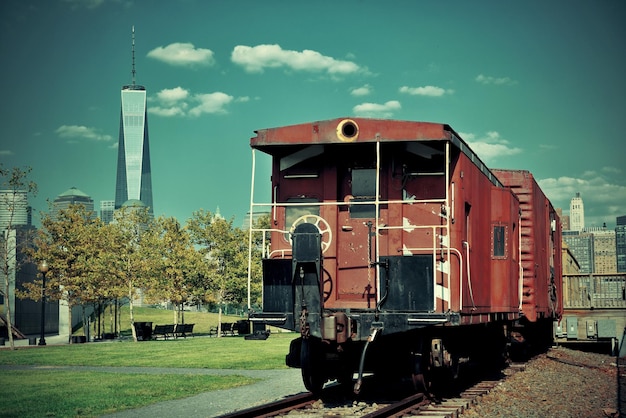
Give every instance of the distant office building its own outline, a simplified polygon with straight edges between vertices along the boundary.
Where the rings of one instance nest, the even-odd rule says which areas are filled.
[[[19,190],[15,191],[11,190],[0,190],[0,230],[5,230],[10,223],[14,227],[21,225],[32,225],[31,209],[28,205],[27,192]]]
[[[626,214],[625,216],[616,217],[615,239],[616,241],[616,247],[617,269],[618,272],[626,272]]]
[[[83,205],[88,213],[90,218],[92,219],[96,218],[96,214],[94,211],[94,203],[92,198],[88,195],[75,187],[72,187],[56,197],[52,204],[52,211],[51,215],[53,219],[57,219],[58,213],[62,210],[67,210],[72,205]]]
[[[115,208],[115,200],[104,200],[100,202],[100,218],[104,224],[108,224],[112,222]]]
[[[127,200],[141,200],[149,209],[150,214],[153,214],[153,203],[149,146],[146,94],[145,86],[135,84],[134,28],[133,26],[132,37],[132,84],[123,86],[121,92],[121,110],[120,125],[115,202],[115,209],[119,209]]]
[[[614,273],[617,272],[616,243],[616,236],[615,231],[603,229],[604,230],[598,230],[593,232],[594,269],[593,273],[602,274]]]
[[[584,206],[582,198],[580,197],[580,193],[576,193],[575,197],[571,199],[570,206],[570,211],[569,215],[570,219],[570,229],[574,231],[581,231],[585,228],[584,215]]]
[[[580,267],[578,261],[571,251],[564,239],[562,245],[562,264],[563,274],[569,274],[571,275],[580,273]]]
[[[579,270],[581,274],[589,273],[593,273],[594,265],[593,235],[590,233],[584,233],[576,231],[563,231],[563,239],[567,244],[571,253],[577,261],[580,268]]]
[[[271,212],[267,212],[261,211],[263,212],[254,212],[253,217],[253,223],[257,221],[261,218],[265,216],[269,216]],[[249,228],[250,218],[250,214],[248,211],[245,216],[242,225],[242,229],[244,230],[248,230]]]

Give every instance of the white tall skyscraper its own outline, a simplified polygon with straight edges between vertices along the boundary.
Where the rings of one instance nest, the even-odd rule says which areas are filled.
[[[584,219],[584,206],[582,198],[580,197],[580,193],[576,193],[575,197],[571,199],[570,206],[570,226],[571,230],[576,231],[582,231],[585,226]]]
[[[129,200],[139,200],[148,207],[149,213],[153,214],[153,205],[147,113],[147,101],[146,88],[135,83],[134,27],[133,25],[132,40],[132,84],[123,86],[121,93],[121,109],[115,202],[115,208],[119,209]]]

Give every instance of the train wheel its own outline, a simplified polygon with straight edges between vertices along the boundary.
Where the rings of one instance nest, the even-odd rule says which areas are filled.
[[[302,339],[301,352],[301,367],[303,382],[307,390],[313,393],[320,393],[325,382],[325,377],[323,372],[322,355],[321,351],[317,346],[310,338]]]

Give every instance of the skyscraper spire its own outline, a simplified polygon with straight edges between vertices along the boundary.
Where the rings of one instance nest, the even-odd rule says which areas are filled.
[[[135,86],[136,82],[135,77],[136,73],[135,66],[135,35],[134,24],[132,27],[132,85]]]

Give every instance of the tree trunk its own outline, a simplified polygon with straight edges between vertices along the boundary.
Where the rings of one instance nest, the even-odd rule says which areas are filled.
[[[220,302],[218,309],[218,329],[217,336],[218,338],[221,337],[222,332],[221,334],[222,315],[222,307]]]
[[[10,292],[10,268],[8,260],[8,244],[9,234],[8,230],[4,230],[4,235],[3,247],[4,257],[3,269],[4,277],[4,293],[6,321],[8,332],[9,343],[11,350],[15,350],[15,346],[13,336],[13,329],[11,317],[11,312],[10,305],[11,307]]]
[[[68,311],[69,309],[68,316],[68,320],[69,332],[68,330],[69,335],[68,339],[68,343],[72,344],[73,325],[72,314],[72,306],[69,302],[69,296],[68,298]]]
[[[137,335],[134,325],[133,304],[133,289],[132,282],[130,282],[129,285],[129,311],[130,323],[132,335],[134,342],[138,342]]]
[[[8,295],[9,295],[8,290],[8,276],[6,279],[7,283],[5,287],[6,291],[5,292],[5,303],[6,321],[8,332],[9,343],[11,350],[15,350],[15,347],[13,335],[13,328],[11,319],[11,315],[10,302]]]

